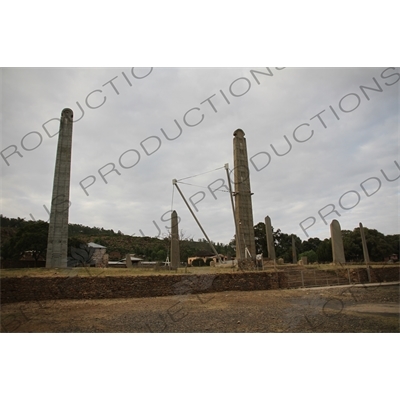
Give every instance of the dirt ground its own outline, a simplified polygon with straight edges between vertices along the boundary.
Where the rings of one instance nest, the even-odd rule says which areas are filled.
[[[377,286],[330,287],[326,288],[214,293],[210,294],[147,298],[100,300],[64,300],[36,302],[25,302],[1,305],[1,332],[175,332],[344,332],[400,332],[399,305],[399,285],[383,285]]]

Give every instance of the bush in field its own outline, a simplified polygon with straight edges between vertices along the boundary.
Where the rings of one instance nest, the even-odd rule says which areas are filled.
[[[317,262],[317,255],[315,251],[314,250],[311,250],[304,252],[299,255],[299,259],[300,261],[302,257],[307,257],[307,261],[308,263],[312,263]]]

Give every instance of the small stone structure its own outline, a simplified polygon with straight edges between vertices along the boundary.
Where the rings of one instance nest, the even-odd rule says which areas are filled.
[[[88,247],[94,249],[93,256],[92,254],[91,261],[91,265],[94,265],[95,267],[99,267],[103,268],[108,267],[108,254],[106,254],[106,252],[107,248],[98,244],[91,242],[92,243],[88,243]]]
[[[197,256],[189,257],[187,262],[189,266],[192,266],[193,265],[193,261],[199,260],[203,260],[205,266],[207,264],[207,260],[212,259],[212,261],[214,264],[214,266],[216,266],[220,259],[224,264],[228,259],[228,257],[222,254],[218,254],[218,258],[215,254],[208,254],[210,255],[201,256]]]
[[[126,267],[129,268],[133,268],[133,266],[131,258],[131,254],[126,254],[125,260],[126,264]]]
[[[308,260],[306,256],[303,256],[298,262],[297,260],[297,265],[305,266],[308,265]]]
[[[346,262],[345,259],[343,242],[342,238],[341,229],[339,222],[337,220],[333,220],[330,226],[331,238],[332,246],[333,264],[343,264]]]
[[[126,257],[118,261],[109,261],[108,263],[108,267],[121,268],[125,268],[123,267],[130,268],[141,267],[143,259],[135,257],[135,254],[127,254]]]

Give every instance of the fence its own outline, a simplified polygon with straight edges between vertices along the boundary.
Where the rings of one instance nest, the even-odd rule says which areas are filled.
[[[352,271],[348,268],[344,268],[339,270],[322,270],[314,269],[310,270],[304,269],[286,269],[285,273],[287,277],[287,288],[309,287],[328,286],[334,286],[366,282],[365,277],[361,277],[358,269]]]

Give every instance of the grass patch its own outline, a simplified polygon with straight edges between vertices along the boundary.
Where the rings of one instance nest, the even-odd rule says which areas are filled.
[[[146,269],[134,268],[130,269],[124,268],[93,268],[87,267],[65,268],[24,268],[0,269],[0,277],[3,278],[42,277],[67,277],[71,276],[88,277],[127,276],[140,276],[163,275],[190,274],[202,274],[227,273],[238,272],[230,266],[228,267],[198,267],[178,268],[178,271],[161,270],[157,271],[150,269]]]
[[[199,274],[234,273],[239,272],[237,268],[230,265],[212,267],[186,267],[178,268],[178,271],[159,270],[134,268],[130,269],[124,268],[93,268],[88,267],[66,268],[26,268],[0,269],[0,278],[12,277],[16,277],[20,278],[25,277],[67,277],[72,276],[87,277],[128,276],[140,276],[163,275],[190,274]],[[366,268],[365,264],[356,265],[350,264],[346,264],[342,266],[338,266],[326,264],[310,265],[302,267],[308,270],[322,270],[329,271],[358,268]],[[370,266],[371,268],[394,267],[399,266],[399,263],[377,263]],[[290,266],[278,265],[277,269],[283,271],[287,270],[290,271]],[[270,266],[264,266],[264,272],[275,272],[274,268]],[[295,268],[299,266],[291,266]]]

